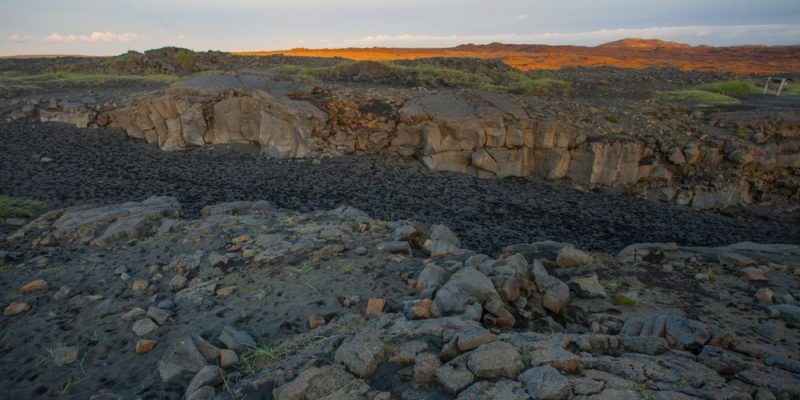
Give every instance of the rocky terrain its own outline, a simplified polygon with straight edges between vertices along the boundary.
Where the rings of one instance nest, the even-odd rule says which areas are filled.
[[[152,197],[142,201],[99,207],[85,205],[47,212],[10,235],[0,247],[3,296],[1,385],[9,397],[119,398],[408,399],[792,399],[800,396],[799,340],[800,308],[793,299],[800,294],[800,246],[741,243],[718,248],[680,246],[672,243],[630,245],[618,253],[585,252],[569,244],[549,241],[511,245],[494,254],[479,254],[462,247],[458,236],[445,226],[408,221],[381,221],[350,207],[305,213],[281,209],[266,201],[224,203],[205,207],[198,218],[186,218],[174,197]]]
[[[794,48],[694,48],[661,42],[625,41],[594,48],[575,48],[585,66],[530,72],[513,69],[539,57],[564,67],[560,48],[464,45],[433,58],[383,62],[273,55],[258,57],[167,48],[106,58],[0,59],[0,335],[0,388],[6,398],[137,399],[404,399],[756,399],[800,399],[800,98],[793,86],[781,98],[758,94],[759,76],[731,74],[799,70]],[[775,63],[754,64],[749,57],[767,52]],[[585,67],[586,63],[633,67],[681,67],[640,69]]]

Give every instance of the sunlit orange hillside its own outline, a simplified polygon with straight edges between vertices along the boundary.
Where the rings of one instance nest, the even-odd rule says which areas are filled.
[[[484,45],[467,44],[451,48],[364,48],[312,49],[300,48],[288,50],[240,52],[236,54],[253,56],[279,54],[298,56],[339,57],[356,60],[377,60],[410,59],[434,57],[456,57],[499,58],[508,64],[521,70],[552,69],[574,66],[608,66],[632,68],[661,67],[677,67],[684,70],[717,71],[764,74],[800,71],[800,46],[742,46],[724,47],[698,46],[657,40],[639,39],[625,39],[594,47],[533,45],[514,45],[495,43]]]

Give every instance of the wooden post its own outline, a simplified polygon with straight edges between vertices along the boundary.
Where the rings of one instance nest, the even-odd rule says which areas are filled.
[[[776,95],[776,97],[780,96],[781,93],[787,82],[785,78],[783,79],[782,79]]]
[[[769,85],[769,84],[772,79],[771,77],[768,77],[765,84],[762,95],[763,94],[766,95],[768,91]]]

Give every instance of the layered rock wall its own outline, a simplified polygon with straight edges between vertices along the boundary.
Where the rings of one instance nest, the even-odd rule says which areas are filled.
[[[262,77],[242,75],[198,78],[170,88],[164,96],[96,115],[97,122],[107,120],[125,130],[129,136],[145,140],[167,151],[215,144],[242,143],[258,145],[266,155],[278,158],[298,158],[380,151],[418,159],[430,169],[463,173],[483,178],[535,176],[553,181],[564,180],[585,188],[621,188],[655,200],[710,209],[759,201],[775,192],[791,200],[800,198],[800,118],[759,119],[742,113],[722,113],[710,120],[720,130],[753,131],[764,137],[748,141],[732,138],[697,140],[690,138],[667,143],[659,138],[647,141],[632,136],[596,134],[571,121],[531,116],[531,112],[509,95],[471,91],[449,91],[405,94],[391,103],[374,97],[364,100],[338,93],[319,95],[314,87],[274,81]],[[88,124],[86,110],[40,110],[41,119]]]

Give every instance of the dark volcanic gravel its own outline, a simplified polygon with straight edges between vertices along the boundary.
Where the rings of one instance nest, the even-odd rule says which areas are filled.
[[[203,206],[219,202],[246,199],[267,199],[280,206],[299,210],[328,209],[344,204],[351,205],[381,219],[417,219],[429,223],[443,223],[455,230],[467,248],[492,253],[509,244],[549,239],[570,242],[587,249],[617,250],[631,243],[673,241],[687,245],[722,245],[742,241],[800,243],[800,228],[796,223],[775,217],[751,217],[715,214],[648,202],[627,195],[583,192],[570,187],[533,179],[513,178],[498,180],[481,180],[457,174],[428,171],[418,163],[376,156],[341,157],[324,159],[318,166],[309,161],[272,161],[253,151],[227,147],[209,148],[173,153],[164,152],[141,141],[129,139],[117,129],[78,129],[70,126],[27,121],[0,124],[0,193],[46,199],[50,208],[86,203],[106,204],[141,199],[153,194],[177,196],[189,214],[197,214]],[[45,164],[38,161],[41,156],[52,157],[54,162]]]

